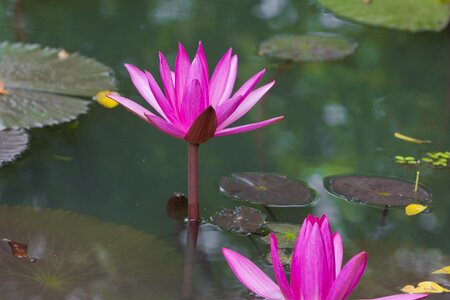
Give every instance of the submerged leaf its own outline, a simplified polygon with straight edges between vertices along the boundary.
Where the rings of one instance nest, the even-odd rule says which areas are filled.
[[[324,185],[328,192],[337,197],[352,202],[361,203],[376,206],[405,206],[419,201],[426,202],[431,200],[431,193],[423,187],[419,185],[415,193],[415,184],[397,179],[388,177],[372,176],[344,175],[339,176],[331,176],[324,179]]]
[[[419,214],[427,209],[428,207],[423,205],[417,204],[410,204],[405,207],[405,211],[406,215],[411,216],[413,216]]]
[[[0,242],[0,280],[3,284],[0,290],[0,299],[43,299],[48,300],[77,299],[177,299],[180,295],[176,287],[180,286],[179,275],[182,270],[182,261],[173,249],[154,237],[125,226],[105,223],[79,214],[60,210],[38,209],[27,207],[16,207],[0,206],[0,225],[3,237],[27,245],[27,255],[36,259],[36,263],[32,264],[26,259],[18,259],[12,256],[8,244]]]
[[[290,267],[290,266],[292,262],[292,256],[293,256],[292,252],[287,252],[284,250],[279,248],[278,250],[279,256],[282,266],[286,268]],[[272,257],[270,252],[266,254],[264,258],[269,264],[273,264],[272,261]]]
[[[28,134],[21,130],[7,130],[5,131],[0,131],[0,166],[7,162],[11,162],[27,148],[28,142]]]
[[[335,60],[340,59],[353,53],[357,47],[357,43],[347,38],[338,35],[326,33],[313,33],[315,34],[295,35],[284,35],[274,37],[261,43],[259,49],[259,54],[280,59],[296,61],[318,61]]]
[[[402,288],[401,291],[412,294],[431,293],[441,293],[445,292],[446,293],[450,292],[450,290],[443,287],[436,283],[432,281],[423,281],[425,282],[420,282],[416,288],[412,285],[408,285]]]
[[[274,233],[277,239],[278,243],[278,248],[289,249],[294,248],[301,226],[296,224],[278,223],[267,223],[266,226],[270,231]],[[270,244],[270,236],[268,235],[261,238],[260,240],[266,244]]]
[[[222,177],[220,180],[220,190],[230,197],[242,199],[252,203],[268,206],[279,206],[283,207],[292,206],[309,206],[314,204],[316,199],[316,192],[305,183],[296,179],[278,175],[266,173],[235,173],[230,177]]]
[[[429,140],[423,140],[415,138],[402,134],[398,132],[395,132],[394,135],[396,138],[409,142],[417,144],[431,143],[431,141]]]
[[[445,28],[449,21],[450,13],[449,5],[439,0],[374,0],[367,4],[360,0],[319,0],[320,4],[339,16],[365,24],[415,32],[420,31],[439,31]]]
[[[447,267],[444,267],[438,270],[432,272],[432,274],[450,274],[450,266],[445,266]]]
[[[253,208],[245,207],[240,206],[233,209],[224,209],[215,215],[211,217],[211,221],[216,225],[225,230],[227,230],[242,234],[255,233],[260,232],[265,222],[265,216],[258,210]]]

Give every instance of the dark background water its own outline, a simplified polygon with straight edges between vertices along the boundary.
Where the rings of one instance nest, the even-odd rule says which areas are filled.
[[[432,213],[408,218],[402,210],[392,210],[388,215],[386,231],[381,239],[375,240],[382,213],[379,209],[353,205],[327,195],[322,186],[322,177],[342,173],[383,174],[413,181],[416,170],[395,165],[391,158],[398,154],[419,155],[430,150],[450,150],[449,51],[448,30],[438,33],[410,33],[370,27],[344,22],[321,10],[317,4],[291,0],[231,1],[179,0],[160,1],[80,0],[43,0],[23,2],[24,31],[22,36],[26,42],[58,47],[92,57],[112,67],[116,74],[120,93],[130,98],[142,101],[129,79],[122,64],[131,63],[157,74],[158,67],[157,50],[164,52],[172,65],[176,54],[177,41],[182,42],[192,57],[199,41],[203,41],[210,68],[230,46],[239,57],[238,85],[265,66],[268,70],[262,81],[268,82],[277,70],[277,63],[257,55],[258,43],[278,33],[330,32],[343,34],[356,40],[360,45],[354,55],[337,62],[292,64],[278,79],[266,98],[264,117],[286,115],[284,122],[263,129],[264,149],[260,152],[257,132],[214,139],[200,147],[200,188],[202,215],[207,218],[222,208],[241,204],[228,199],[218,192],[219,177],[242,171],[263,171],[287,175],[307,181],[320,192],[320,200],[314,208],[273,209],[280,221],[298,223],[309,213],[329,215],[333,229],[341,231],[346,247],[346,258],[362,250],[369,251],[368,269],[360,288],[360,294],[366,297],[386,295],[397,291],[400,287],[430,278],[445,283],[449,277],[415,277],[409,273],[422,272],[419,264],[449,264],[450,190],[448,170],[422,170],[421,182],[433,192]],[[186,192],[186,144],[165,135],[121,108],[109,110],[93,103],[88,114],[81,116],[75,124],[32,130],[30,148],[19,161],[0,169],[0,202],[75,211],[109,222],[129,225],[169,243],[182,244],[183,238],[175,235],[176,224],[166,216],[166,201],[175,192]],[[220,231],[213,227],[203,225],[199,239],[201,253],[195,279],[197,298],[224,299],[245,295],[244,290],[224,262],[220,249],[224,246],[236,249],[258,262],[258,252],[247,238]],[[16,41],[18,37],[13,22],[13,9],[11,1],[3,1],[0,10],[0,40]],[[395,131],[432,140],[431,146],[410,144],[393,138]],[[258,114],[255,108],[243,121],[257,121]],[[380,281],[387,284],[375,287],[371,283]],[[147,272],[158,272],[150,265]],[[152,286],[158,287],[158,282],[147,282]]]

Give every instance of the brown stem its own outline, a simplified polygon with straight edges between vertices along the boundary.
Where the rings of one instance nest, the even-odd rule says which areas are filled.
[[[199,144],[195,144],[189,143],[188,146],[188,221],[194,221],[198,222],[200,220],[199,211],[199,204],[198,181],[198,152]]]

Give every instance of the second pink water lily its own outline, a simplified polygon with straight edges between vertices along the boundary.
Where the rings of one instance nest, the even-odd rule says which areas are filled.
[[[277,240],[274,234],[270,234],[271,242],[271,256],[276,283],[247,258],[232,250],[224,248],[223,253],[229,265],[237,277],[245,286],[258,295],[270,300],[346,300],[357,285],[363,274],[366,266],[368,256],[366,252],[361,252],[348,261],[346,265],[341,269],[343,258],[343,245],[339,233],[332,233],[326,215],[319,219],[310,215],[304,220],[292,257],[290,284],[287,279],[279,257]],[[418,295],[400,294],[380,298],[376,300],[411,300],[423,298],[428,295],[422,294]]]
[[[211,76],[209,76],[208,64],[200,41],[197,52],[191,62],[183,46],[179,43],[177,56],[175,62],[174,71],[171,70],[163,53],[159,53],[159,68],[163,91],[158,85],[153,75],[147,71],[143,71],[131,64],[125,64],[134,86],[154,110],[154,113],[133,101],[118,95],[108,95],[113,99],[138,116],[160,130],[176,138],[184,139],[193,144],[199,144],[214,136],[222,136],[246,132],[260,128],[281,120],[282,116],[255,123],[233,127],[228,127],[247,113],[264,95],[273,85],[273,81],[255,89],[256,86],[265,72],[264,69],[253,76],[247,81],[233,94],[238,65],[238,57],[229,49],[217,64]]]

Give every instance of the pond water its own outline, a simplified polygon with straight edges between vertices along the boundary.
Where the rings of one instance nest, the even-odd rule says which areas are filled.
[[[277,78],[277,82],[266,97],[263,110],[255,108],[243,120],[256,122],[262,113],[265,117],[285,115],[285,120],[256,132],[213,139],[200,147],[200,194],[201,214],[206,220],[218,210],[246,204],[228,198],[219,192],[219,179],[235,172],[267,172],[286,175],[306,181],[319,192],[319,200],[313,207],[271,209],[279,222],[299,223],[310,213],[317,215],[327,213],[334,231],[338,230],[344,238],[346,260],[363,249],[369,253],[368,269],[353,297],[367,298],[398,293],[401,287],[430,279],[450,286],[450,277],[430,275],[431,271],[450,264],[450,174],[448,170],[421,169],[420,182],[433,193],[431,213],[407,217],[402,209],[390,209],[381,229],[383,209],[348,203],[327,194],[321,181],[324,177],[343,173],[384,175],[414,181],[417,169],[394,164],[394,155],[412,155],[418,157],[426,151],[450,151],[449,44],[448,29],[440,33],[411,33],[371,27],[340,21],[307,1],[277,0],[226,1],[184,0],[133,1],[107,0],[25,1],[22,12],[24,27],[19,35],[13,23],[13,7],[11,1],[4,0],[0,8],[0,40],[25,41],[79,52],[111,66],[115,72],[120,93],[132,99],[143,101],[132,85],[123,64],[128,62],[158,74],[158,50],[164,51],[171,65],[176,55],[177,41],[181,41],[192,57],[200,39],[212,66],[230,46],[239,57],[238,85],[265,66],[268,70],[262,81],[267,82],[276,75],[279,62],[258,56],[258,45],[266,39],[280,33],[333,32],[353,38],[360,45],[354,54],[340,61],[290,64]],[[114,242],[129,234],[126,251],[121,248],[122,267],[111,272],[129,274],[97,284],[95,297],[83,285],[101,275],[89,272],[65,294],[46,294],[39,289],[10,298],[15,281],[4,280],[0,292],[4,299],[64,299],[102,299],[182,299],[183,271],[191,267],[185,261],[186,225],[166,216],[166,202],[176,192],[187,193],[187,145],[160,132],[121,108],[108,110],[93,102],[89,112],[72,123],[32,130],[30,148],[19,160],[0,169],[0,204],[73,211],[107,223],[127,225],[145,234],[120,230],[113,226],[107,230],[93,221],[92,226],[86,226],[84,219],[70,218],[53,226],[69,228],[73,235],[90,236],[79,240],[94,244],[100,239]],[[262,243],[254,245],[249,238],[222,231],[211,225],[200,225],[196,258],[191,279],[192,297],[196,299],[245,299],[249,294],[232,273],[220,252],[223,246],[247,255],[271,275],[271,267],[262,261],[260,252],[269,251]],[[415,137],[433,140],[432,144],[416,145],[394,138],[396,130]],[[20,214],[21,218],[12,216],[11,227],[17,222],[37,226],[35,217]],[[56,244],[71,240],[72,236],[54,234]],[[57,220],[56,215],[37,212],[42,220]],[[113,294],[105,292],[109,283],[118,287]],[[13,231],[0,228],[1,237]],[[190,290],[185,276],[185,294]]]

